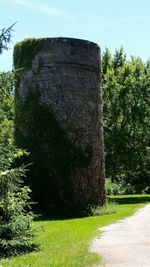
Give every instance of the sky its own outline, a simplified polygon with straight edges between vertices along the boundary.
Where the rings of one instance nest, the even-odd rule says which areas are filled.
[[[9,50],[4,52],[2,56],[0,56],[0,71],[6,71],[12,69],[13,48],[16,42],[21,41],[26,38],[35,37],[35,38],[44,37],[71,37],[89,40],[97,43],[101,48],[102,54],[106,47],[113,53],[122,46],[129,59],[131,54],[136,57],[141,57],[144,62],[150,57],[150,0],[0,0],[0,29],[8,27],[15,23],[13,35],[11,44],[9,44]]]

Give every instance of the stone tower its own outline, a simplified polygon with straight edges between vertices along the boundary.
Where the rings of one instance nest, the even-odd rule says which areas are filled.
[[[92,42],[78,39],[66,38],[27,39],[17,44],[14,49],[14,65],[16,72],[16,88],[15,105],[16,109],[15,130],[16,143],[20,147],[28,149],[31,153],[27,161],[32,162],[28,176],[28,180],[33,193],[33,200],[38,202],[38,206],[43,213],[54,215],[66,216],[70,215],[74,216],[89,212],[90,207],[98,204],[103,205],[105,201],[104,174],[104,155],[103,132],[103,122],[101,88],[100,57],[100,49],[98,45]]]

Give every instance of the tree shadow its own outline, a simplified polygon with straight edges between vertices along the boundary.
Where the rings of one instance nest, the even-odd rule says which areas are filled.
[[[108,197],[108,200],[112,202],[114,202],[120,204],[135,204],[150,203],[150,195],[144,196],[140,195],[142,196],[136,196],[132,195],[134,196],[123,196],[125,197],[120,196]]]

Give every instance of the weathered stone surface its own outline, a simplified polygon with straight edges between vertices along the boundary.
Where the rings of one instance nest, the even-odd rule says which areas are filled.
[[[79,145],[90,145],[92,149],[92,157],[90,163],[85,167],[76,167],[71,174],[70,179],[72,187],[71,195],[73,199],[69,198],[68,202],[72,201],[72,209],[76,211],[80,210],[84,211],[89,206],[105,203],[104,174],[104,155],[103,132],[103,120],[102,107],[100,61],[100,48],[94,43],[82,40],[67,38],[48,38],[42,40],[42,45],[32,61],[32,68],[27,70],[23,70],[20,76],[20,82],[16,89],[16,103],[17,113],[21,115],[21,109],[29,92],[35,93],[39,92],[39,100],[40,104],[44,105],[54,112],[56,119],[61,127],[67,134],[69,138]],[[24,114],[21,122],[16,122],[17,133],[27,137],[26,140],[28,140],[29,132],[27,124],[26,114]],[[63,191],[63,186],[60,191],[58,186],[61,203],[65,211],[66,200],[63,202],[67,197]],[[34,199],[42,202],[40,194],[40,186],[36,195]],[[51,198],[49,207],[54,206],[58,208],[56,202]],[[49,183],[44,181],[44,177],[39,177],[40,183]],[[26,113],[32,112],[26,106]],[[27,141],[26,147],[31,149]],[[40,157],[47,157],[46,153]],[[36,158],[34,165],[36,169]],[[45,145],[49,141],[45,140]],[[34,154],[32,150],[30,155]],[[32,189],[34,192],[34,184]],[[30,120],[30,115],[27,119]],[[48,208],[45,204],[46,210]],[[49,179],[53,179],[51,176]],[[50,191],[54,189],[52,187]]]

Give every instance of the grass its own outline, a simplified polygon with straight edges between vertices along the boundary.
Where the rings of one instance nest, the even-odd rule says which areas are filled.
[[[150,195],[146,194],[141,194],[143,195],[134,194],[136,195],[125,195],[115,196],[111,196],[110,195],[109,200],[119,204],[132,204],[145,203],[150,202]]]
[[[31,253],[18,256],[7,259],[0,259],[0,267],[57,267],[78,267],[91,266],[95,264],[100,263],[101,259],[95,254],[90,253],[88,249],[90,244],[91,240],[99,234],[98,228],[109,224],[117,221],[131,215],[138,209],[144,206],[145,203],[150,202],[150,195],[135,195],[133,196],[110,197],[114,200],[119,203],[119,199],[125,199],[126,204],[123,203],[116,205],[116,212],[111,214],[107,209],[107,215],[95,216],[78,219],[56,220],[58,221],[46,220],[42,220],[34,222],[34,226],[37,230],[37,235],[36,242],[40,245],[40,249],[36,252]],[[130,202],[132,198],[133,203]],[[130,200],[128,204],[128,200]]]

